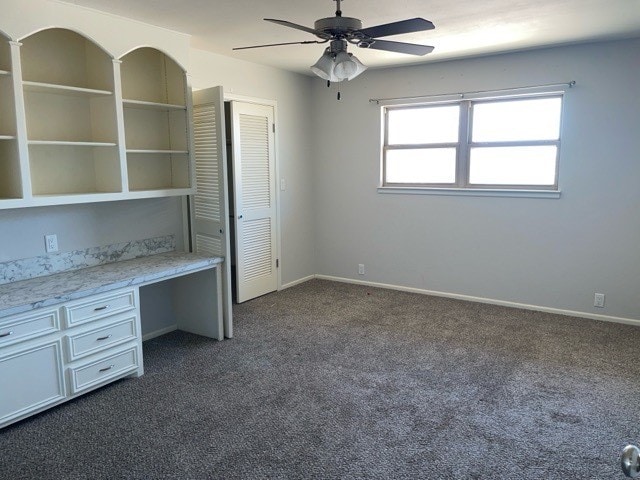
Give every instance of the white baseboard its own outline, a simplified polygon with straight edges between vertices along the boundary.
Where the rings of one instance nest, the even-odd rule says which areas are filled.
[[[309,275],[309,276],[290,282],[281,286],[280,290],[283,290],[306,282],[312,280],[317,277],[315,276],[317,275]]]
[[[151,332],[147,333],[143,335],[142,340],[143,342],[171,332],[177,330],[177,325],[174,325],[167,327]]]
[[[510,307],[543,312],[610,322],[638,326],[640,326],[640,320],[628,318],[611,316],[587,312],[575,311],[533,305],[480,297],[428,290],[422,289],[375,282],[358,280],[354,279],[324,275],[315,275],[314,277],[318,279],[369,286],[388,289],[408,292],[456,299],[481,303]]]

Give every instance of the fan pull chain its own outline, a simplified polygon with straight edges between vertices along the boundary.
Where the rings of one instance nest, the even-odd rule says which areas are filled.
[[[337,100],[340,101],[341,99],[341,93],[338,89],[337,96]],[[330,88],[331,86],[331,81],[329,80],[327,80],[327,87]]]

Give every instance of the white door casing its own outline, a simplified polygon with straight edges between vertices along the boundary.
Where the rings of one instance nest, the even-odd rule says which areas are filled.
[[[223,87],[215,87],[193,92],[193,123],[196,179],[197,193],[190,197],[191,227],[192,246],[195,252],[210,255],[223,257],[225,261],[222,265],[222,287],[224,326],[224,336],[230,339],[233,335],[231,287],[231,264],[229,238],[229,210],[227,194],[227,172]]]
[[[275,180],[274,111],[272,106],[235,101],[231,101],[231,108],[233,153],[232,158],[234,190],[234,217],[235,227],[237,303],[277,290],[278,284],[277,268],[276,231],[277,210]]]

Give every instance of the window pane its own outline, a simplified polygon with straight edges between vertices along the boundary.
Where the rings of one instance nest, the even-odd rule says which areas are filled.
[[[418,144],[441,143],[452,143],[458,141],[459,104],[445,106],[388,110],[388,144]]]
[[[470,156],[470,184],[507,185],[555,185],[557,146],[520,146],[518,147],[490,147],[472,148]]]
[[[386,160],[386,183],[454,183],[456,166],[456,148],[430,148],[428,149],[393,150],[387,151]]]
[[[561,97],[549,98],[493,102],[483,102],[475,103],[473,107],[472,142],[507,141],[546,140],[559,140],[560,127]]]

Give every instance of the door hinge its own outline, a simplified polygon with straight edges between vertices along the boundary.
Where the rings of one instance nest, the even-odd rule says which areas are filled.
[[[272,124],[272,130],[274,134],[275,132],[275,123]]]
[[[276,259],[276,268],[279,268],[279,259]]]

